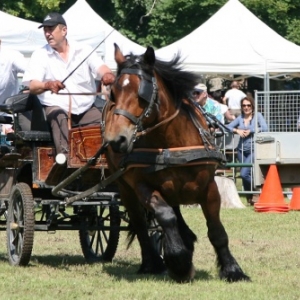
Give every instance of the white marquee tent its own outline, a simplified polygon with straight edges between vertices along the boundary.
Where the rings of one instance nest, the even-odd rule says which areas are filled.
[[[2,47],[8,47],[6,48],[17,50],[24,54],[28,58],[36,48],[41,46],[45,44],[45,39],[42,31],[38,29],[39,23],[22,19],[0,11],[0,38],[2,41]]]
[[[172,44],[155,51],[157,57],[168,60],[179,51],[185,59],[183,63],[186,69],[203,74],[235,74],[256,76],[267,78],[289,73],[292,76],[300,76],[300,47],[286,40],[271,29],[261,21],[237,0],[229,0],[224,6],[207,21],[198,28],[188,35]],[[87,43],[94,47],[104,41],[97,50],[104,58],[105,62],[113,69],[115,68],[113,43],[117,43],[125,54],[131,52],[138,54],[144,53],[145,49],[122,35],[108,24],[98,15],[92,9],[85,0],[79,0],[64,13],[68,26],[68,38]],[[2,41],[2,46],[18,50],[22,53],[29,58],[33,50],[45,44],[43,33],[38,27],[40,23],[29,21],[15,17],[0,11],[0,37]],[[268,86],[264,86],[267,91]]]
[[[85,0],[77,0],[77,2],[66,11],[63,15],[68,26],[68,36],[76,40],[85,37],[89,37],[93,41],[92,46],[95,47],[104,40],[104,41],[99,48],[102,49],[105,63],[113,69],[117,68],[114,59],[114,43],[117,43],[121,50],[126,54],[130,52],[137,54],[141,54],[145,52],[145,48],[133,42],[121,34],[102,19],[88,4]]]
[[[300,47],[288,41],[279,35],[260,20],[243,5],[237,0],[229,0],[223,7],[208,20],[190,34],[172,44],[160,49],[156,51],[156,57],[164,59],[168,59],[173,56],[179,51],[184,59],[183,65],[186,69],[203,74],[241,74],[268,78],[271,76],[278,76],[287,73],[297,75],[300,73]],[[268,85],[264,88],[268,89]]]
[[[113,43],[117,43],[124,53],[132,52],[138,54],[142,54],[146,49],[125,37],[107,23],[91,8],[85,0],[76,0],[78,1],[63,14],[68,26],[68,38],[70,39],[89,44],[93,47],[97,46],[101,43],[96,52],[103,57],[105,63],[115,70],[116,66],[114,59],[114,48]],[[37,28],[41,24],[16,17],[0,11],[0,39],[2,39],[2,46],[20,51],[26,57],[30,57],[32,52],[37,48],[43,46],[46,42],[43,34],[43,30]]]

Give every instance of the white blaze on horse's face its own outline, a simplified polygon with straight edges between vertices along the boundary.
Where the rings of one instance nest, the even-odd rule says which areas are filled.
[[[123,81],[122,86],[123,87],[127,86],[130,82],[128,78],[127,78]]]

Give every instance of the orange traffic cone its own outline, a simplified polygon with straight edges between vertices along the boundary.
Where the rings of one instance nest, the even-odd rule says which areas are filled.
[[[293,187],[293,192],[292,197],[290,203],[290,207],[289,205],[290,210],[300,210],[300,187],[295,187],[294,189]]]
[[[289,211],[289,206],[285,203],[280,181],[279,175],[278,174],[276,165],[270,165],[265,182],[263,186],[261,194],[257,203],[255,203],[254,208],[256,212],[268,212],[281,213],[285,213]]]

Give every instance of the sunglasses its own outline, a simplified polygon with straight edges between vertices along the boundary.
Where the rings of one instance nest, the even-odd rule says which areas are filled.
[[[243,104],[242,107],[251,107],[253,105],[249,104]]]
[[[198,96],[204,91],[193,91],[192,95],[195,96],[197,95]]]

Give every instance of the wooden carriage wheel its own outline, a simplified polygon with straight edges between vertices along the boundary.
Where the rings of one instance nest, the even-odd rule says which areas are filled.
[[[34,203],[32,193],[30,187],[25,183],[18,183],[13,187],[8,205],[7,218],[7,247],[9,262],[11,265],[18,266],[25,266],[29,263],[32,251],[34,238],[34,225],[35,221],[34,214]]]

